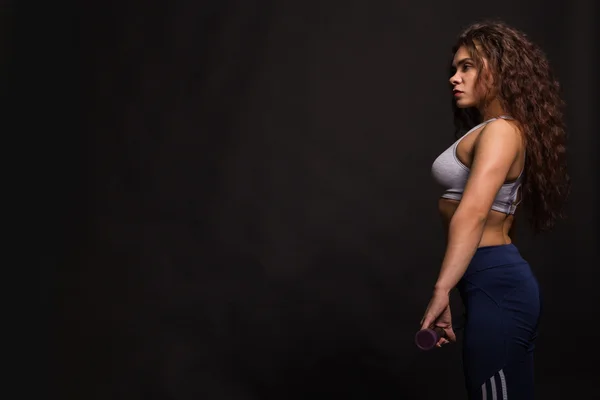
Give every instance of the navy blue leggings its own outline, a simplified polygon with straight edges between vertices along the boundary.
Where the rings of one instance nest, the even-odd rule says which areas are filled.
[[[469,399],[500,400],[534,400],[534,386],[533,353],[541,307],[541,303],[538,283],[529,265],[521,256],[517,248],[512,244],[482,247],[477,250],[466,272],[457,286],[464,304],[466,313],[463,344],[463,363],[465,378]]]

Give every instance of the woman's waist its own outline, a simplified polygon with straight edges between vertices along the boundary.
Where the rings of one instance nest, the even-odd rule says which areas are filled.
[[[523,258],[518,249],[512,242],[505,244],[480,245],[476,250],[470,262],[464,275],[467,276],[474,273],[501,267],[505,270],[511,267],[516,267],[519,274],[523,272],[530,273],[529,263]]]
[[[512,229],[513,218],[512,216],[502,219],[498,215],[488,216],[488,217],[483,227],[483,229],[478,247],[487,247],[511,244],[512,242]],[[449,210],[444,210],[440,209],[440,211],[445,237],[448,238],[449,234],[450,223],[452,219],[453,213],[450,213]]]

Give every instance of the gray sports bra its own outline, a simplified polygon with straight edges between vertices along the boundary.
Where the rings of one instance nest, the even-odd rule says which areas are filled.
[[[456,154],[456,150],[458,145],[467,135],[490,122],[499,118],[508,119],[513,119],[507,116],[503,116],[490,119],[479,124],[470,130],[445,151],[437,157],[432,166],[432,174],[435,180],[445,188],[442,198],[457,200],[461,199],[470,171],[458,158]],[[491,209],[507,214],[514,214],[520,201],[517,201],[518,191],[522,184],[523,174],[522,170],[519,177],[514,181],[502,185],[497,194],[492,205]]]

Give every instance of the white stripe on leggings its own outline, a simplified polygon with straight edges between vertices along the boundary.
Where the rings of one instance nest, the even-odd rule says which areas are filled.
[[[495,376],[492,376],[490,379],[491,390],[492,394],[492,400],[497,400],[497,394],[495,380]]]
[[[505,376],[502,369],[499,371],[500,381],[501,379],[502,395],[502,400],[507,400],[507,389]]]
[[[502,394],[502,400],[508,400],[507,394],[507,390],[506,379],[502,368],[498,373],[500,379]],[[492,394],[492,400],[498,400],[497,395],[497,390],[496,385],[495,374],[489,379],[490,385],[490,390]],[[481,387],[482,395],[482,400],[487,400],[487,389],[486,382],[484,382]]]

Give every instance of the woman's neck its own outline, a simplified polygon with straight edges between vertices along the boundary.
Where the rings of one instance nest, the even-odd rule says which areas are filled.
[[[490,119],[499,117],[505,115],[505,111],[500,103],[499,99],[495,99],[490,102],[484,106],[479,109],[479,112],[482,117],[482,121],[486,121]]]

